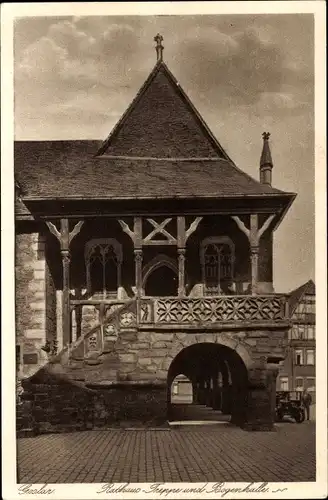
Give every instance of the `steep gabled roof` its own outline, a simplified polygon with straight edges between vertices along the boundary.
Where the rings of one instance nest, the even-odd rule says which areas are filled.
[[[164,62],[159,60],[133,101],[99,150],[98,155],[162,158],[221,158],[230,160],[227,154],[211,132],[202,118]]]
[[[238,168],[225,152],[165,64],[160,60],[155,66],[134,100],[105,141],[15,141],[15,176],[22,192],[21,201],[45,200],[94,199],[116,200],[194,198],[270,198],[282,199],[285,212],[295,196],[259,182]],[[20,203],[20,211],[24,208]]]
[[[302,299],[302,297],[306,294],[315,295],[315,285],[312,279],[309,280],[309,281],[292,291],[289,295],[289,312],[290,316],[293,314],[297,306]]]

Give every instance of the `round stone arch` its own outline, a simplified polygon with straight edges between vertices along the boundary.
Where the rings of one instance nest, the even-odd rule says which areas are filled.
[[[223,414],[231,415],[231,422],[241,426],[245,420],[247,408],[248,372],[253,363],[250,348],[231,333],[196,333],[190,334],[179,332],[172,334],[171,347],[167,354],[166,364],[167,376],[167,411],[168,419],[174,419],[176,409],[172,401],[171,390],[172,384],[177,375],[182,373],[188,377],[192,384],[193,392],[193,401],[213,408],[217,405]],[[224,380],[222,388],[218,388],[218,378],[220,371]],[[223,364],[227,373],[224,378]]]
[[[186,334],[178,333],[173,334],[172,346],[169,352],[166,364],[168,369],[171,363],[178,354],[185,348],[198,343],[211,343],[228,347],[237,353],[240,357],[245,365],[245,366],[248,371],[253,366],[254,362],[252,355],[252,350],[250,346],[241,340],[228,335],[222,332],[218,333],[197,333],[193,334],[187,333]]]

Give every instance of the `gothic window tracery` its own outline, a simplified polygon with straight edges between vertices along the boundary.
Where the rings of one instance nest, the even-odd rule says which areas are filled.
[[[201,258],[202,276],[206,295],[225,294],[233,293],[232,284],[233,286],[234,264],[234,243],[227,237],[214,237],[212,238],[208,238],[203,241],[201,247]]]
[[[86,278],[87,282],[87,289],[90,294],[100,296],[104,298],[117,297],[118,289],[121,285],[122,246],[114,239],[93,239],[86,244],[85,251]]]

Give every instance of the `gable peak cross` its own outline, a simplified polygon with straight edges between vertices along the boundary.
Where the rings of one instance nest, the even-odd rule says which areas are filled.
[[[271,133],[270,135],[270,132],[263,132],[262,134],[263,140],[268,141],[270,137]]]
[[[164,47],[162,44],[163,40],[163,36],[158,33],[154,38],[154,40],[156,43],[157,61],[162,61],[163,59],[163,53]]]

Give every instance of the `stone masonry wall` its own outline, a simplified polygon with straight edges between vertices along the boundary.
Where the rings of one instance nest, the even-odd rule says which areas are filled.
[[[167,394],[165,385],[155,385],[145,384],[136,386],[132,384],[116,384],[108,388],[89,389],[69,384],[31,384],[23,382],[25,392],[22,397],[22,401],[17,409],[17,433],[19,437],[56,432],[69,432],[81,430],[141,424],[146,426],[159,425],[165,425],[167,418]]]
[[[110,347],[100,355],[95,354],[92,359],[85,361],[77,361],[76,365],[71,365],[71,374],[83,372],[86,382],[93,383],[108,383],[116,381],[141,382],[153,383],[166,381],[169,367],[176,355],[185,348],[191,345],[199,343],[215,343],[232,348],[238,353],[247,367],[269,356],[274,355],[283,357],[285,353],[285,334],[283,330],[271,331],[259,331],[253,330],[221,332],[217,333],[165,332],[151,332],[122,329],[116,340],[111,342]]]
[[[45,268],[45,245],[42,236],[36,232],[16,234],[16,263],[15,268],[16,290],[16,342],[21,345],[23,361],[22,376],[30,376],[41,366],[47,361],[47,355],[41,349],[46,340],[46,302],[45,297],[46,291]]]

